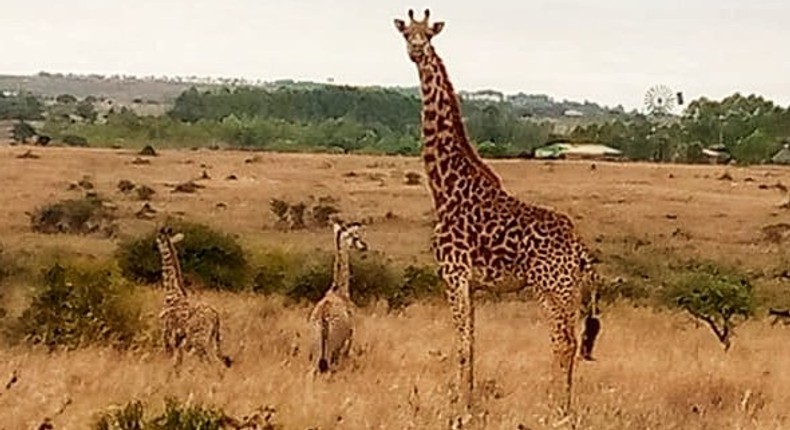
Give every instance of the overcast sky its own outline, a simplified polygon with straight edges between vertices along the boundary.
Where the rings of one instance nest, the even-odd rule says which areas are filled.
[[[406,54],[405,43],[392,24],[393,18],[405,18],[409,6],[419,11],[430,6],[433,19],[446,21],[446,28],[434,41],[457,88],[469,90],[492,88],[507,92],[544,93],[556,98],[641,108],[647,88],[660,83],[685,93],[687,101],[701,96],[720,98],[735,92],[758,93],[785,106],[790,102],[790,0],[510,0],[458,1],[281,0],[0,0],[0,73],[29,74],[43,70],[53,72],[220,76],[271,80],[288,78],[354,84],[417,85],[416,71]]]

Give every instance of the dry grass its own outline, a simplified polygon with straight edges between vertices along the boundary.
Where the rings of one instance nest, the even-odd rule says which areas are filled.
[[[19,370],[19,382],[0,397],[0,429],[30,428],[44,417],[55,415],[69,399],[71,403],[53,420],[59,428],[86,428],[98,409],[137,397],[158,406],[167,394],[217,404],[230,413],[243,414],[265,404],[277,408],[280,423],[288,429],[328,428],[437,428],[447,410],[445,391],[452,374],[450,360],[452,333],[445,323],[447,311],[443,306],[417,305],[398,318],[369,311],[362,318],[353,362],[330,380],[308,379],[306,308],[283,309],[280,303],[261,298],[207,296],[226,316],[226,348],[237,363],[220,377],[219,370],[190,359],[182,379],[170,380],[169,361],[161,352],[122,354],[107,350],[87,350],[49,355],[43,352],[19,349],[0,352],[0,376]],[[579,365],[576,402],[583,429],[706,429],[723,428],[778,429],[789,425],[790,397],[784,383],[790,376],[785,357],[790,353],[785,330],[760,323],[745,325],[734,349],[725,355],[705,329],[695,329],[683,318],[621,308],[608,314],[596,362]],[[547,333],[533,304],[515,303],[487,304],[479,309],[477,372],[480,410],[488,412],[489,428],[516,429],[518,424],[541,429],[541,417],[548,413],[546,396],[549,362]]]
[[[20,380],[0,396],[0,429],[28,429],[50,415],[58,429],[86,429],[95,413],[110,404],[140,398],[157,406],[166,395],[191,396],[242,415],[264,404],[274,405],[286,429],[440,428],[446,411],[446,388],[453,375],[448,311],[442,304],[422,304],[408,308],[402,316],[388,315],[373,308],[363,311],[354,362],[330,381],[307,382],[306,308],[284,308],[279,301],[255,296],[207,293],[202,297],[216,306],[226,318],[226,348],[237,363],[221,377],[216,369],[188,361],[184,378],[169,380],[169,360],[159,351],[119,353],[105,349],[51,354],[27,348],[0,349],[0,390],[15,369]],[[67,186],[87,174],[94,179],[95,189],[118,203],[122,236],[150,230],[165,214],[185,216],[239,234],[243,243],[254,255],[272,246],[301,250],[331,247],[331,236],[325,231],[279,232],[272,228],[275,221],[267,206],[271,197],[337,196],[345,219],[371,219],[367,243],[402,262],[427,262],[432,204],[424,187],[404,185],[403,173],[422,170],[416,158],[278,154],[261,154],[257,163],[243,163],[250,154],[230,151],[164,151],[148,165],[133,165],[133,151],[39,148],[40,160],[15,159],[24,148],[0,148],[0,237],[10,251],[34,260],[44,253],[62,252],[104,259],[114,250],[115,242],[101,237],[47,236],[31,233],[24,212],[57,199],[76,196]],[[711,334],[680,316],[619,307],[605,309],[604,330],[596,350],[597,362],[580,364],[576,381],[576,403],[583,429],[777,429],[790,427],[790,407],[787,329],[758,320],[743,326],[731,352],[724,354]],[[787,198],[776,191],[758,189],[760,183],[790,182],[790,170],[775,168],[728,168],[735,181],[717,181],[723,167],[599,163],[593,172],[585,162],[493,161],[508,189],[524,199],[555,207],[574,216],[584,237],[603,246],[624,237],[638,237],[666,245],[685,255],[706,257],[758,269],[774,267],[786,245],[761,243],[762,226],[790,221],[776,206]],[[491,429],[542,428],[541,417],[547,415],[548,336],[533,303],[515,302],[481,304],[478,318],[477,393]],[[115,190],[120,178],[155,188],[151,204],[159,213],[154,221],[134,217],[142,202]],[[12,313],[24,304],[26,285],[20,285],[3,296]],[[205,186],[193,194],[171,193],[172,187],[190,179]],[[152,311],[160,297],[149,292]],[[198,179],[204,169],[213,179]],[[223,179],[235,173],[237,181]]]

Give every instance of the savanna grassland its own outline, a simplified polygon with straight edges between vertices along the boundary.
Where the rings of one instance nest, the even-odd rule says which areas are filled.
[[[603,331],[596,349],[597,362],[581,362],[576,373],[575,403],[581,429],[781,429],[790,427],[790,379],[788,327],[770,325],[764,308],[790,304],[786,267],[790,210],[780,208],[789,198],[776,183],[790,183],[790,170],[784,168],[598,163],[511,160],[490,162],[503,178],[507,189],[524,200],[556,208],[573,216],[583,237],[600,253],[603,278],[609,284],[660,285],[654,267],[668,260],[708,260],[737,267],[754,279],[761,305],[756,317],[740,326],[732,348],[726,354],[708,330],[678,312],[624,300],[603,303]],[[49,416],[57,429],[88,429],[99,411],[137,398],[156,407],[169,395],[211,404],[241,416],[267,404],[276,410],[276,422],[288,429],[423,429],[442,428],[447,412],[446,389],[454,374],[449,310],[439,299],[411,305],[401,312],[388,312],[381,304],[363,308],[352,362],[329,380],[308,379],[306,305],[286,305],[280,298],[249,293],[198,292],[199,297],[215,306],[224,319],[225,348],[236,364],[223,373],[189,358],[183,377],[172,379],[169,360],[159,349],[118,350],[96,347],[50,353],[39,347],[0,344],[0,430],[30,429]],[[147,164],[132,163],[139,156],[132,150],[57,148],[33,148],[38,158],[17,158],[26,147],[1,147],[0,158],[0,238],[5,254],[33,267],[54,256],[69,255],[89,260],[111,259],[119,239],[149,232],[168,215],[204,223],[235,235],[252,258],[274,248],[306,252],[333,247],[329,229],[278,230],[268,204],[271,198],[300,199],[334,196],[344,219],[364,220],[367,244],[396,262],[430,264],[429,241],[433,210],[425,184],[406,185],[404,174],[423,171],[418,158],[213,151],[162,151]],[[480,412],[489,429],[544,428],[550,359],[548,335],[534,301],[515,296],[480,302],[477,319],[476,392]],[[116,206],[120,229],[117,237],[33,234],[27,213],[51,201],[79,196],[85,190],[68,188],[85,176]],[[28,277],[8,278],[0,286],[7,321],[22,312],[36,288]],[[143,203],[116,191],[121,178],[154,188],[151,205],[157,212],[153,220],[134,217]],[[141,286],[136,293],[152,325],[162,292]],[[191,179],[204,186],[193,193],[172,193],[173,186]],[[18,379],[5,388],[14,373]]]

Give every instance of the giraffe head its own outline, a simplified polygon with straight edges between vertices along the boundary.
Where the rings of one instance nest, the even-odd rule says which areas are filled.
[[[429,9],[425,9],[424,14],[424,19],[420,21],[415,21],[413,9],[408,9],[408,16],[410,20],[408,25],[401,19],[394,19],[395,26],[399,32],[403,35],[407,43],[408,55],[412,61],[419,64],[427,55],[429,48],[431,47],[430,42],[433,37],[440,33],[444,26],[444,22],[435,22],[429,26],[428,20],[430,13]]]
[[[333,227],[335,235],[336,245],[338,248],[343,247],[350,249],[356,249],[360,251],[366,251],[368,247],[366,243],[361,239],[360,234],[361,224],[356,222],[345,224],[341,221],[335,219],[333,222]]]
[[[174,234],[172,227],[165,226],[160,228],[157,232],[156,241],[160,249],[164,248],[168,249],[170,244],[174,244],[180,242],[185,236],[181,233]]]

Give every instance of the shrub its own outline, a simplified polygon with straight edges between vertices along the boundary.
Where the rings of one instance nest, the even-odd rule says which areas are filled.
[[[181,221],[169,220],[165,223],[176,231],[184,234],[184,239],[178,244],[179,258],[183,272],[193,277],[204,285],[216,289],[237,291],[243,289],[247,282],[249,273],[247,260],[244,251],[232,236],[219,232],[205,225]],[[157,232],[153,231],[143,237],[125,241],[120,244],[116,252],[122,275],[126,278],[136,282],[155,283],[161,279],[161,259],[154,240]]]
[[[352,253],[350,286],[352,299],[358,306],[365,306],[376,300],[386,300],[390,309],[399,309],[407,306],[416,300],[437,294],[441,291],[439,280],[434,270],[427,267],[409,266],[402,270],[394,266],[380,254],[373,253],[358,255]],[[255,282],[256,291],[282,294],[291,300],[316,302],[322,298],[333,281],[333,255],[329,253],[313,254],[308,257],[272,257],[258,273]]]
[[[301,261],[296,261],[296,257],[277,252],[269,252],[263,256],[262,260],[253,280],[253,291],[268,295],[286,291],[290,276],[293,268],[301,265]]]
[[[333,216],[341,212],[337,207],[337,203],[333,197],[319,197],[318,202],[313,207],[311,211],[314,225],[320,228],[327,227],[332,219]]]
[[[270,200],[270,211],[276,216],[277,220],[275,226],[279,228],[294,230],[307,228],[307,224],[305,219],[305,215],[309,210],[310,216],[308,220],[313,227],[323,228],[329,226],[332,217],[340,212],[336,205],[336,199],[330,196],[325,196],[317,199],[318,200],[310,205],[303,202],[291,204],[284,200],[275,198]]]
[[[155,193],[154,189],[146,185],[139,185],[136,190],[138,200],[146,201],[150,200]]]
[[[83,147],[88,147],[88,141],[85,137],[71,134],[66,135],[62,136],[62,141],[66,144],[70,146]]]
[[[302,264],[296,273],[293,282],[286,286],[286,290],[282,292],[290,299],[298,301],[303,300],[307,300],[311,302],[318,302],[332,283],[332,263],[331,256],[327,253],[314,255],[306,264]],[[352,298],[355,298],[355,290],[352,282],[351,291]]]
[[[78,199],[67,199],[38,208],[33,213],[29,214],[32,231],[49,234],[57,233],[88,234],[99,232],[111,237],[117,230],[112,206],[106,204],[104,199],[94,196],[88,196]]]
[[[688,312],[692,317],[707,324],[727,351],[731,345],[731,339],[735,327],[740,320],[744,320],[754,315],[755,305],[755,299],[752,286],[744,277],[731,273],[727,273],[712,265],[701,265],[678,276],[666,293],[668,304]]]
[[[104,267],[84,267],[55,263],[43,271],[43,288],[35,297],[29,306],[10,327],[9,337],[14,341],[23,341],[30,344],[40,344],[52,349],[58,347],[75,348],[90,344],[103,344],[123,348],[131,346],[140,327],[141,322],[139,306],[131,300],[130,291],[123,283],[113,277],[111,271]]]
[[[284,427],[274,422],[275,409],[266,407],[255,413],[242,419],[238,419],[228,415],[221,409],[198,404],[192,405],[180,402],[174,398],[169,397],[165,399],[165,410],[155,417],[146,418],[145,407],[139,400],[130,401],[125,405],[118,407],[114,407],[98,415],[92,427],[95,430],[225,430],[247,428],[265,430],[280,430]]]
[[[410,172],[406,172],[404,176],[406,185],[419,185],[421,182],[421,176],[418,172],[408,171]]]
[[[117,186],[118,190],[123,193],[127,193],[131,191],[135,188],[135,184],[131,181],[126,179],[122,179],[118,182]]]
[[[415,301],[432,296],[437,296],[441,294],[442,290],[441,280],[435,268],[427,266],[421,266],[409,265],[404,270],[402,287],[388,297],[388,305],[390,309],[401,309],[406,307]]]
[[[165,411],[160,415],[151,420],[150,427],[157,430],[191,430],[195,429],[208,430],[217,430],[222,429],[225,416],[224,412],[217,409],[200,405],[183,405],[171,398],[165,399]]]
[[[401,273],[393,268],[391,262],[384,258],[382,254],[370,251],[365,254],[354,254],[351,258],[351,292],[353,301],[360,306],[364,306],[378,299],[384,299],[389,302],[391,298],[400,293],[403,285]]]
[[[138,154],[144,156],[156,156],[158,155],[156,151],[153,146],[149,145],[145,145],[139,152]]]

